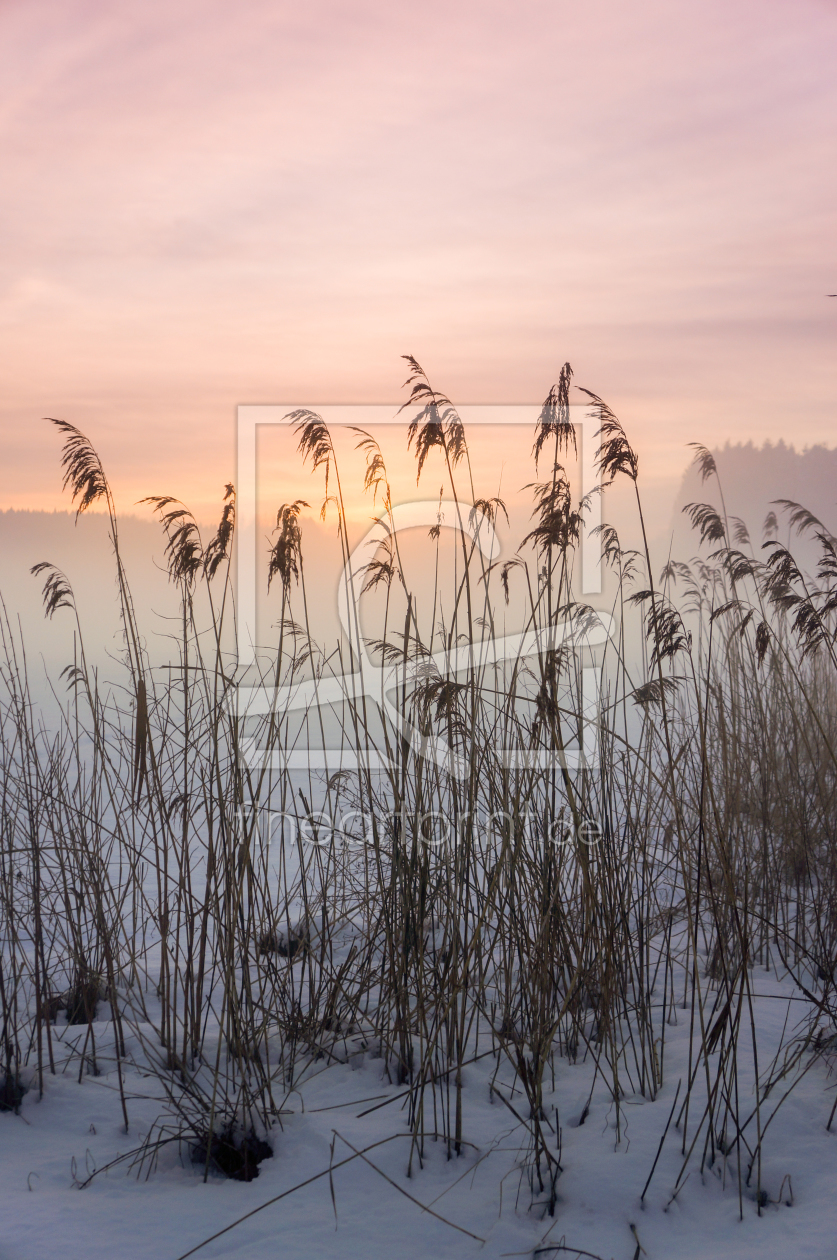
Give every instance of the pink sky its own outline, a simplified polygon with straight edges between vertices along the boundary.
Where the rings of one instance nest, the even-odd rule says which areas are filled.
[[[640,450],[649,490],[683,470],[685,442],[786,438],[798,446],[835,439],[837,311],[836,203],[837,5],[831,0],[657,0],[531,3],[258,3],[176,0],[105,4],[72,0],[7,0],[0,5],[0,210],[4,247],[0,264],[0,414],[4,446],[0,506],[61,506],[57,440],[40,417],[67,417],[94,438],[125,509],[145,493],[176,493],[212,517],[223,483],[234,476],[234,415],[237,402],[397,400],[406,371],[398,356],[412,351],[440,386],[463,402],[539,402],[568,358],[579,382],[607,397]]]

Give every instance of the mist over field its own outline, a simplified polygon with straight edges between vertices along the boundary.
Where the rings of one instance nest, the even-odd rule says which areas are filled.
[[[72,629],[61,618],[45,621],[40,583],[29,570],[45,559],[65,570],[73,586],[83,626],[88,630],[92,656],[106,674],[120,654],[121,635],[118,601],[107,522],[103,514],[10,509],[0,512],[0,590],[13,626],[19,620],[25,631],[32,680],[37,692],[72,659]],[[762,445],[728,443],[715,451],[727,513],[746,524],[754,551],[761,552],[765,520],[771,512],[778,514],[780,536],[790,543],[791,530],[777,500],[792,500],[805,505],[831,532],[837,532],[837,450],[822,445],[799,451],[781,441]],[[303,522],[303,547],[313,571],[320,576],[311,595],[315,624],[323,643],[337,634],[336,602],[341,570],[335,525],[319,518],[319,502],[301,460],[292,452],[276,485],[265,472],[275,504],[262,492],[259,543],[263,603],[260,627],[266,643],[272,641],[276,610],[266,596],[267,562],[279,502],[310,494],[312,505]],[[166,573],[165,535],[149,508],[128,503],[120,514],[120,539],[151,657],[159,663],[170,659],[172,619],[178,616],[178,600]],[[683,509],[690,503],[708,500],[721,510],[723,498],[716,485],[705,486],[696,467],[690,467],[658,488],[649,512],[651,526],[650,549],[658,571],[672,558],[686,562],[699,552],[698,539]],[[513,527],[500,520],[500,560],[509,560],[529,529],[531,506],[522,475],[515,482],[506,469],[506,499],[514,514]],[[616,527],[625,548],[640,544],[633,504],[618,484],[604,496],[602,518]],[[352,528],[355,544],[371,525],[378,508],[367,500],[359,502]],[[426,538],[414,535],[413,580],[421,582],[427,550]],[[200,521],[202,534],[209,539],[218,522]],[[390,446],[404,445],[404,432],[396,428]],[[519,443],[525,459],[529,456],[528,428]],[[404,488],[413,497],[425,497],[410,481]],[[803,538],[793,545],[808,557],[807,544]],[[606,594],[592,602],[606,608]]]

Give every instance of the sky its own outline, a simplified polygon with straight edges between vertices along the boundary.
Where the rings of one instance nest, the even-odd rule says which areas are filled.
[[[688,457],[686,442],[835,442],[836,256],[837,0],[591,0],[375,3],[146,0],[142,5],[61,0],[4,0],[0,5],[0,346],[0,422],[3,434],[0,507],[63,507],[57,437],[43,416],[69,419],[94,440],[124,511],[146,494],[175,493],[205,519],[215,518],[225,482],[235,479],[235,410],[238,403],[401,402],[407,352],[418,357],[434,384],[462,403],[539,403],[568,360],[578,383],[607,398],[638,448],[648,498],[666,512]]]

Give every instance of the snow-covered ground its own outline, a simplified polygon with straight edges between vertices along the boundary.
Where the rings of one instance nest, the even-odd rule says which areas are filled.
[[[673,1199],[682,1162],[682,1132],[670,1127],[644,1205],[640,1202],[678,1087],[687,1074],[689,1010],[680,1008],[666,1034],[664,1087],[655,1102],[626,1097],[621,1104],[621,1140],[617,1141],[615,1105],[599,1079],[584,1123],[579,1125],[596,1073],[589,1055],[574,1064],[556,1056],[554,1093],[547,1075],[546,1109],[551,1122],[556,1108],[563,1138],[559,1201],[553,1218],[534,1205],[522,1166],[528,1135],[510,1108],[526,1113],[507,1061],[486,1054],[464,1071],[465,1152],[450,1159],[443,1143],[428,1143],[424,1167],[407,1176],[410,1141],[402,1113],[404,1090],[386,1080],[382,1061],[360,1051],[344,1064],[315,1063],[284,1103],[282,1122],[270,1134],[274,1152],[250,1184],[204,1177],[185,1146],[163,1146],[154,1168],[108,1163],[137,1148],[163,1110],[158,1081],[133,1067],[124,1071],[131,1131],[125,1134],[115,1066],[108,1056],[109,1024],[95,1024],[101,1075],[78,1078],[79,1056],[66,1053],[87,1028],[56,1024],[66,1071],[46,1078],[43,1099],[31,1088],[18,1115],[0,1114],[0,1260],[174,1260],[195,1250],[200,1257],[299,1258],[361,1256],[365,1259],[592,1255],[607,1259],[690,1257],[818,1258],[837,1255],[837,1124],[826,1130],[837,1083],[824,1056],[817,1058],[777,1111],[765,1137],[761,1184],[770,1201],[758,1214],[754,1186],[744,1188],[741,1221],[735,1157],[700,1171],[700,1150],[693,1153],[687,1176]],[[751,973],[760,1056],[792,1028],[804,1007],[790,979],[756,967]],[[742,1114],[750,1112],[744,1092],[753,1092],[744,1036],[740,1038]],[[796,1074],[776,1087],[762,1109],[762,1127],[780,1099]],[[200,1243],[266,1204],[264,1208],[209,1243]],[[140,1061],[138,1042],[127,1045]]]

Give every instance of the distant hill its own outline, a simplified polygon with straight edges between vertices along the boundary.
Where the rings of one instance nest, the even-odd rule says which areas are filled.
[[[789,537],[786,519],[774,501],[784,499],[801,503],[820,519],[831,533],[837,534],[837,449],[819,445],[800,452],[781,441],[776,444],[766,443],[760,447],[751,444],[728,444],[713,451],[728,515],[740,518],[747,526],[755,553],[760,552],[766,515],[773,510],[779,519],[779,538],[786,543]],[[692,530],[683,509],[689,502],[705,502],[721,508],[721,497],[715,476],[702,483],[699,470],[692,464],[684,475],[675,503],[671,528],[673,536],[672,554],[677,558],[687,558],[698,551],[698,536]],[[803,545],[791,536],[792,550]]]

